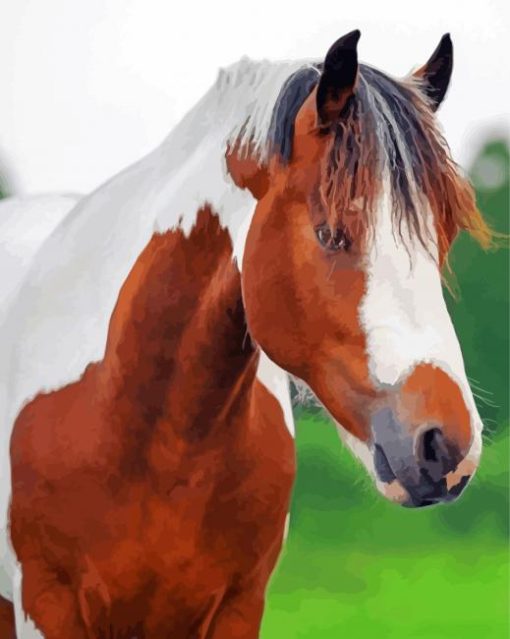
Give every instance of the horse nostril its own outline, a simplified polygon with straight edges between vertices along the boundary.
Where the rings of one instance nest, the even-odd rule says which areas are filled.
[[[419,436],[416,449],[416,454],[419,465],[433,476],[440,477],[455,469],[461,458],[460,451],[445,439],[442,431],[438,427],[434,427],[427,430]]]
[[[422,437],[422,455],[425,462],[439,462],[442,454],[447,453],[446,447],[444,442],[444,438],[441,432],[438,428],[432,428],[425,432]]]

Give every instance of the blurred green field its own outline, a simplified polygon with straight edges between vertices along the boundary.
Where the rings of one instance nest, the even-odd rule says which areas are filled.
[[[484,254],[469,237],[461,236],[453,248],[451,262],[455,275],[456,298],[446,297],[462,346],[468,372],[486,428],[485,447],[479,472],[459,502],[430,509],[408,510],[386,502],[376,494],[363,470],[342,447],[334,429],[321,414],[300,410],[297,415],[298,475],[293,497],[289,537],[270,586],[261,639],[336,639],[342,637],[404,639],[501,639],[509,636],[509,528],[508,475],[509,471],[508,394],[509,252],[505,249]],[[480,207],[495,228],[508,233],[508,147],[497,140],[485,147],[471,170]]]

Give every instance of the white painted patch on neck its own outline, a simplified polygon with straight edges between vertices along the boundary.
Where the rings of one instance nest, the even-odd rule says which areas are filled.
[[[406,238],[404,243],[394,229],[391,199],[387,193],[381,199],[374,232],[366,261],[367,287],[360,308],[360,319],[366,334],[369,369],[373,382],[378,386],[395,386],[420,363],[430,363],[442,369],[459,385],[471,416],[473,430],[481,430],[482,426],[466,376],[461,349],[443,296],[440,272],[437,260],[437,238],[431,211],[425,211],[425,224],[429,230],[423,234],[429,237],[428,252],[422,245],[417,237]]]

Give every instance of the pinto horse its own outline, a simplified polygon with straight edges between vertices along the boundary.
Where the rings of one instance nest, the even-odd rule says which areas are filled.
[[[466,378],[461,352],[442,294],[441,269],[457,232],[465,228],[486,245],[491,235],[475,205],[472,190],[452,160],[433,115],[446,93],[452,68],[452,44],[447,34],[426,64],[400,81],[357,61],[358,30],[335,41],[322,63],[256,63],[245,59],[220,74],[215,84],[158,149],[77,203],[38,248],[4,317],[1,336],[2,511],[1,637],[64,639],[140,638],[255,639],[259,634],[266,586],[282,544],[295,468],[289,373],[312,389],[335,421],[343,441],[363,463],[384,497],[411,508],[450,501],[459,495],[475,471],[481,451],[481,422]]]

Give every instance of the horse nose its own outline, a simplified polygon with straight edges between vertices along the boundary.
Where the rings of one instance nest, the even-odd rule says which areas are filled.
[[[454,443],[447,441],[442,431],[439,427],[435,426],[422,431],[416,436],[415,449],[416,460],[421,471],[434,481],[438,481],[448,473],[454,470],[462,459],[462,455],[458,446]]]
[[[419,480],[408,486],[410,501],[407,505],[415,507],[421,507],[431,505],[454,498],[453,494],[449,494],[446,478],[448,474],[456,469],[463,457],[458,445],[447,440],[441,428],[435,426],[425,428],[415,436],[415,462],[418,473]]]
[[[452,485],[453,477],[466,452],[462,447],[462,440],[453,439],[442,426],[434,423],[424,425],[413,433],[400,422],[391,409],[383,409],[374,415],[372,422],[374,441],[374,467],[379,481],[386,484],[392,484],[396,479],[408,494],[408,500],[400,502],[404,506],[421,507],[455,499],[466,486],[469,475]],[[453,429],[446,429],[449,433]]]

